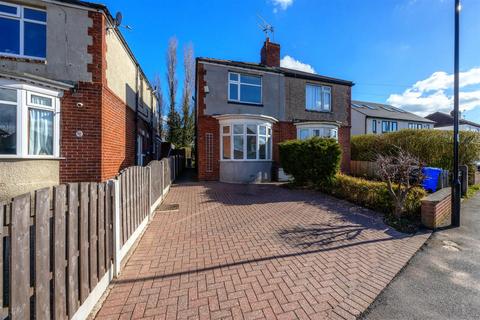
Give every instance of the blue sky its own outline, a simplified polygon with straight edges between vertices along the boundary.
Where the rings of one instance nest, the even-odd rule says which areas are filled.
[[[453,60],[453,0],[237,0],[186,1],[109,0],[104,2],[112,13],[122,10],[124,23],[133,27],[131,31],[121,30],[149,78],[153,78],[156,74],[160,74],[165,88],[165,53],[169,37],[176,36],[179,42],[179,61],[182,61],[183,46],[190,42],[194,47],[196,56],[210,57],[255,62],[259,62],[259,52],[265,35],[259,30],[257,13],[262,16],[275,27],[274,41],[281,44],[281,53],[284,63],[290,66],[292,61],[298,61],[297,66],[313,68],[316,73],[351,80],[356,83],[352,93],[354,99],[379,102],[388,102],[421,114],[439,110],[448,112],[451,108]],[[480,122],[480,18],[480,0],[462,0],[461,40],[462,108],[467,119]],[[182,79],[182,71],[179,67],[179,85]]]

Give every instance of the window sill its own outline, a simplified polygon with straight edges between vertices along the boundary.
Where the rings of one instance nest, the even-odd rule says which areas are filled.
[[[9,156],[11,155],[0,155],[0,161],[5,160],[18,160],[16,161],[25,160],[64,160],[67,159],[63,157],[47,156],[31,156],[23,157],[15,155]]]
[[[220,159],[220,162],[271,162],[274,160],[268,160],[258,159],[260,160],[252,159]]]
[[[22,62],[38,64],[47,64],[47,63],[46,59],[29,57],[16,56],[12,56],[3,54],[0,53],[0,60],[7,60],[17,62]]]
[[[315,110],[313,110],[305,109],[306,112],[319,113],[325,114],[328,113],[333,113],[333,111],[329,110],[330,111]]]
[[[246,102],[234,101],[228,100],[227,102],[228,104],[245,105],[252,106],[263,107],[263,104],[261,103],[252,103]]]

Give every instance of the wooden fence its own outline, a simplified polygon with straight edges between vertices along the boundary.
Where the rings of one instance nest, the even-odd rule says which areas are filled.
[[[183,158],[176,156],[158,161],[154,161],[146,167],[131,167],[123,171],[117,178],[101,183],[75,183],[37,190],[33,193],[15,197],[12,201],[0,203],[0,273],[0,319],[86,319],[98,300],[107,288],[109,283],[120,271],[121,260],[125,257],[135,241],[142,233],[152,215],[157,204],[161,202],[171,183],[183,169]]]
[[[350,173],[352,176],[370,178],[378,178],[376,163],[375,162],[365,161],[356,161],[352,160],[350,166]]]

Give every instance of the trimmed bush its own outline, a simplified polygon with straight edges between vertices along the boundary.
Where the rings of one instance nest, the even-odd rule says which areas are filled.
[[[341,174],[337,174],[335,179],[331,186],[325,187],[320,186],[320,190],[324,192],[364,207],[389,215],[393,213],[395,205],[388,191],[386,183],[368,180],[349,176]],[[405,211],[404,216],[415,218],[420,216],[421,203],[421,199],[426,196],[426,192],[421,188],[413,188],[409,194],[405,206]]]
[[[286,173],[292,175],[296,184],[303,185],[309,183],[313,184],[328,185],[334,180],[335,176],[339,170],[341,157],[341,150],[340,146],[336,140],[327,138],[314,137],[306,140],[290,140],[279,144],[280,163]]]
[[[361,161],[375,161],[378,154],[395,154],[399,148],[418,158],[427,166],[437,167],[448,170],[451,170],[453,166],[453,132],[441,130],[411,130],[407,129],[396,132],[379,135],[372,135],[374,134],[354,136],[351,139],[351,159]],[[462,131],[460,134],[460,163],[469,166],[469,173],[471,182],[475,173],[474,166],[474,161],[480,160],[480,134],[473,132],[466,132]]]

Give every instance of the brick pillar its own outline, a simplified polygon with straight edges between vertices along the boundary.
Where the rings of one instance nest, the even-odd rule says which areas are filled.
[[[219,123],[217,119],[209,116],[203,116],[198,118],[197,123],[197,157],[198,179],[201,180],[219,180],[220,151],[219,130]]]
[[[341,170],[344,173],[350,173],[351,150],[350,138],[351,136],[351,127],[349,126],[343,126],[339,128],[338,140],[340,145],[342,149]]]

